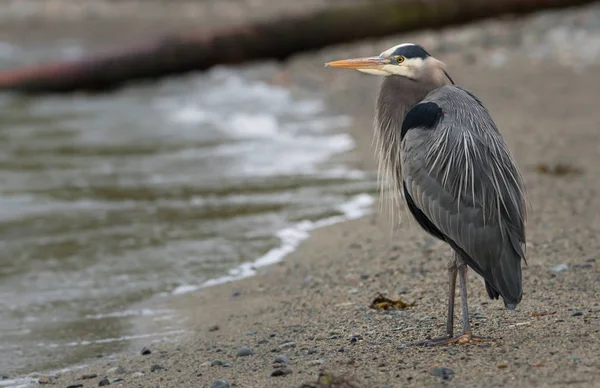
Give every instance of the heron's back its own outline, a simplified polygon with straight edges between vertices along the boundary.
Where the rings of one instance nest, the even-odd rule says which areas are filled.
[[[526,208],[523,183],[514,161],[501,135],[488,112],[478,99],[463,88],[451,85],[433,90],[407,113],[401,128],[401,139],[402,184],[407,205],[422,226],[432,234],[446,241],[456,250],[466,263],[485,279],[490,297],[502,296],[508,308],[512,308],[521,300],[522,290],[521,260],[524,256]]]

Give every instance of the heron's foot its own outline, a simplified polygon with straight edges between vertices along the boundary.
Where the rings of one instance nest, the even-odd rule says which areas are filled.
[[[474,336],[470,333],[464,333],[457,336],[452,337],[446,336],[436,338],[423,340],[402,345],[403,347],[414,346],[435,346],[439,345],[460,344],[466,344],[474,342],[485,342],[492,341],[492,339],[487,337],[480,337]]]

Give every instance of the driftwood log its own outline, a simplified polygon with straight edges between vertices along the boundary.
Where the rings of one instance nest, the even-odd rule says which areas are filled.
[[[436,28],[509,14],[517,15],[545,9],[573,6],[592,2],[592,0],[380,0],[342,8],[329,9],[305,15],[291,16],[229,29],[210,31],[190,31],[157,40],[151,43],[123,49],[78,60],[0,71],[0,90],[32,94],[83,91],[97,91],[113,89],[131,81],[153,79],[175,74],[207,69],[218,64],[235,64],[264,59],[275,59],[282,60],[293,54],[344,42],[427,28]]]

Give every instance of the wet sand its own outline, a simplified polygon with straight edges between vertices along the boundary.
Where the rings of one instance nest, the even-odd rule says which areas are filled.
[[[455,386],[598,386],[600,379],[600,203],[600,157],[598,96],[600,88],[600,65],[576,71],[551,59],[535,62],[514,56],[496,69],[454,54],[440,54],[455,81],[473,91],[490,110],[516,158],[525,179],[529,197],[527,265],[523,267],[524,297],[516,311],[506,311],[501,301],[488,300],[483,284],[471,275],[469,304],[474,334],[493,338],[492,342],[427,348],[399,348],[400,344],[443,334],[445,317],[447,246],[428,236],[404,213],[400,222],[391,218],[389,207],[374,206],[372,216],[319,229],[282,263],[260,270],[258,276],[161,301],[179,311],[191,333],[179,342],[136,343],[128,353],[113,358],[95,360],[91,366],[61,375],[53,381],[59,386],[97,386],[103,378],[119,387],[298,387],[304,383],[314,383],[321,370],[348,377],[361,387],[432,386],[446,382]],[[353,116],[351,132],[357,142],[358,167],[376,173],[371,149],[373,105],[379,79],[355,72],[322,68],[325,60],[376,54],[398,42],[413,41],[427,45],[439,36],[414,34],[349,45],[295,58],[284,65],[278,83],[323,86],[333,108]],[[406,310],[378,312],[368,307],[378,292],[416,304]],[[543,171],[559,164],[571,166],[564,174],[548,174]],[[93,379],[79,380],[83,374],[97,374]],[[148,355],[140,354],[143,344],[152,351]],[[476,55],[490,56],[483,48]],[[229,385],[215,383],[219,378],[227,381]],[[566,263],[566,271],[554,268]],[[455,330],[459,331],[458,313]]]

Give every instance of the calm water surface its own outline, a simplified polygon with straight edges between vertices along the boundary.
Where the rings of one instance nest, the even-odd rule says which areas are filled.
[[[0,375],[14,375],[64,367],[123,349],[134,338],[167,338],[180,332],[172,311],[134,307],[154,296],[186,292],[227,275],[231,277],[247,276],[252,267],[239,265],[262,258],[262,264],[273,261],[292,250],[316,221],[341,216],[358,217],[370,200],[362,193],[374,193],[373,179],[349,168],[354,158],[352,140],[345,132],[350,119],[328,111],[318,91],[291,92],[266,82],[276,69],[272,68],[217,69],[200,75],[178,77],[156,84],[132,87],[108,95],[29,98],[0,95]],[[32,60],[37,53],[4,45],[0,54],[0,64],[5,66]],[[145,332],[131,322],[135,317],[162,323]]]

